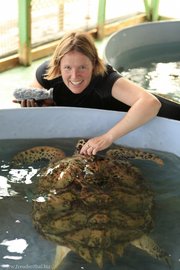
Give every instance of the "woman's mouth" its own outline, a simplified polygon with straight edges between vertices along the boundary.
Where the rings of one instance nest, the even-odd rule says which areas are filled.
[[[75,86],[81,85],[80,84],[84,81],[82,80],[78,81],[70,81],[71,84]]]

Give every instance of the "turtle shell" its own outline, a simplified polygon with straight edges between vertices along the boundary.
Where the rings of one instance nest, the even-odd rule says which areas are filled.
[[[132,241],[140,237],[145,233],[149,232],[153,227],[152,211],[153,205],[153,193],[146,182],[144,181],[140,172],[136,168],[126,161],[119,161],[104,157],[87,157],[80,155],[74,155],[50,164],[40,177],[38,187],[38,196],[33,202],[33,221],[36,228],[44,237],[61,245],[65,246],[76,252],[86,260],[90,262],[96,261],[101,267],[105,256],[114,257],[115,254],[122,255],[125,246]]]
[[[39,176],[36,196],[33,200],[32,207],[32,216],[34,225],[38,232],[47,239],[76,252],[88,262],[96,262],[100,268],[103,266],[104,261],[108,256],[113,262],[117,256],[122,256],[125,248],[129,243],[144,250],[154,257],[165,261],[169,267],[171,264],[168,254],[159,247],[148,235],[153,228],[154,224],[153,220],[154,194],[149,185],[143,177],[140,170],[127,161],[127,159],[140,159],[151,160],[162,166],[163,161],[158,157],[152,153],[145,152],[139,149],[129,148],[122,146],[117,146],[111,149],[103,156],[86,156],[78,154],[85,140],[80,140],[77,145],[75,155],[65,158],[65,154],[59,149],[47,146],[36,147],[19,153],[13,158],[13,164],[18,163],[31,163],[43,159],[48,159],[49,163],[41,172]],[[59,265],[61,261],[61,254],[57,254],[57,261],[55,264]]]

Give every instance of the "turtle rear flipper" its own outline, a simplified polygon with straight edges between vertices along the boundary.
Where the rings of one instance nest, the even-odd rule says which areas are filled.
[[[69,253],[70,249],[66,247],[58,245],[57,244],[56,250],[56,254],[54,259],[53,264],[51,269],[54,270],[58,270],[60,265],[61,265],[61,263],[65,256]]]
[[[170,269],[172,269],[172,261],[170,255],[165,251],[159,247],[159,246],[153,239],[148,236],[144,234],[141,238],[137,239],[136,239],[132,241],[131,242],[132,245],[145,251],[153,257],[157,259],[161,260],[167,264]]]

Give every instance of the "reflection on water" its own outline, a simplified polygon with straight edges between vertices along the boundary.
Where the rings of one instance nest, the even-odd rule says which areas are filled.
[[[166,63],[160,62],[157,63],[153,62],[140,67],[130,68],[127,70],[122,72],[123,76],[128,78],[140,85],[146,89],[151,91],[151,92],[156,94],[160,94],[167,98],[169,98],[179,103],[180,103],[180,62],[170,62]]]
[[[11,240],[9,241],[5,239],[6,240],[3,240],[0,244],[1,245],[7,246],[7,251],[10,253],[16,253],[20,254],[24,253],[24,252],[26,249],[28,245],[25,239],[17,239]],[[18,260],[22,259],[22,256],[5,256],[4,259],[9,259]],[[16,223],[18,223],[21,221],[17,220],[16,219]]]
[[[1,218],[0,229],[1,233],[0,238],[0,269],[49,269],[54,257],[55,249],[55,244],[44,239],[37,233],[33,227],[31,219],[31,201],[35,187],[34,183],[36,182],[35,174],[40,170],[31,166],[27,168],[10,168],[10,160],[15,153],[30,146],[43,145],[60,146],[67,154],[72,154],[75,142],[74,140],[66,139],[56,140],[20,140],[0,141],[1,170],[0,177],[0,210]],[[156,194],[155,224],[155,228],[151,234],[152,238],[171,255],[173,260],[174,270],[180,270],[180,174],[180,158],[171,153],[160,152],[155,151],[164,161],[165,164],[162,168],[148,161],[132,161],[136,166],[140,168],[143,174],[149,181]],[[129,246],[126,250],[123,258],[118,258],[116,264],[112,265],[109,261],[105,261],[104,270],[117,270],[121,269],[126,270],[164,270],[169,268],[166,265],[134,247]],[[62,265],[61,270],[99,270],[95,264],[89,264],[71,251],[65,258]]]

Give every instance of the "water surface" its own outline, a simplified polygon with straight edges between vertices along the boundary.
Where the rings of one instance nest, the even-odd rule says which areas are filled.
[[[160,94],[175,101],[176,102],[180,103],[180,44],[175,42],[173,43],[170,42],[166,44],[159,44],[146,46],[129,50],[121,54],[116,60],[117,69],[121,72],[123,76],[128,78],[140,85],[146,89],[156,94]]]
[[[1,156],[0,166],[1,170],[0,175],[0,213],[1,217],[0,230],[0,269],[50,269],[54,256],[55,248],[55,244],[42,238],[35,230],[32,224],[31,217],[31,202],[35,186],[34,183],[36,180],[35,176],[39,169],[36,167],[30,166],[18,169],[10,167],[10,161],[14,154],[21,150],[38,145],[49,145],[62,148],[67,154],[71,155],[73,151],[77,139],[50,139],[46,140],[8,140],[0,141],[0,158]],[[132,161],[136,166],[140,168],[144,176],[149,182],[155,192],[156,205],[155,214],[155,228],[150,235],[155,240],[171,255],[173,263],[173,270],[180,270],[180,172],[180,158],[171,153],[157,151],[153,151],[161,157],[164,161],[164,166],[161,167],[148,161]],[[115,266],[106,260],[103,270],[164,270],[169,268],[163,263],[154,259],[142,251],[130,246],[126,250],[123,258],[118,258]],[[64,260],[61,270],[98,270],[96,265],[87,263],[77,255],[70,251]]]

